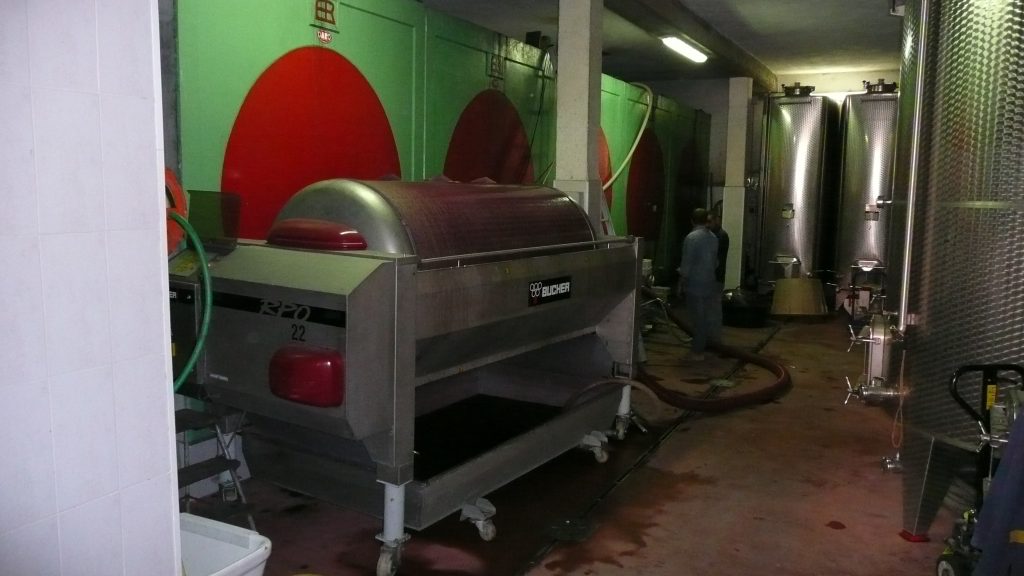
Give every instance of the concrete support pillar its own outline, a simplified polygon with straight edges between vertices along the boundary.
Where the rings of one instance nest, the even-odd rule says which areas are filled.
[[[559,0],[559,25],[557,49],[558,61],[556,164],[554,186],[574,197],[589,215],[595,229],[600,233],[602,192],[598,168],[597,148],[600,114],[601,63],[603,0]]]
[[[725,281],[726,288],[738,287],[741,283],[743,235],[744,230],[746,161],[750,103],[752,95],[753,83],[752,78],[730,78],[729,85],[726,141],[725,147],[726,151],[725,181],[722,193],[722,227],[730,234],[730,246],[727,262]]]
[[[753,85],[753,80],[749,78],[730,78],[729,83],[727,133],[726,145],[728,152],[726,159],[726,169],[725,186],[744,186],[746,166],[746,150],[749,121],[748,117]]]

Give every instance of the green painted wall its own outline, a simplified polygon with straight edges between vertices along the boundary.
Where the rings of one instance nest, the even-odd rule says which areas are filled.
[[[424,164],[426,178],[441,175],[452,133],[463,110],[476,95],[489,88],[501,91],[517,110],[527,135],[533,143],[532,150],[535,176],[540,178],[553,161],[555,92],[553,70],[550,59],[540,50],[474,25],[433,11],[426,11],[425,105]]]
[[[654,109],[648,127],[654,131],[663,154],[665,190],[660,238],[646,242],[646,256],[654,260],[655,274],[659,282],[671,282],[680,258],[682,239],[689,230],[689,214],[707,189],[707,176],[710,118],[707,114],[681,105],[663,96],[656,96]],[[642,88],[605,75],[602,79],[602,97],[601,124],[608,141],[614,172],[622,162],[636,138],[648,105],[646,93]],[[626,185],[631,167],[629,164],[613,185],[613,197],[610,209],[616,233],[627,234]]]
[[[423,174],[422,152],[422,103],[423,67],[419,64],[423,51],[424,8],[418,3],[401,0],[352,0],[334,3],[337,31],[329,45],[319,43],[313,23],[313,2],[270,0],[178,0],[178,36],[182,181],[184,188],[214,190],[220,187],[224,151],[234,120],[248,91],[263,71],[285,53],[303,46],[322,46],[335,50],[353,63],[374,87],[390,121],[395,137],[404,178],[421,178]]]
[[[607,139],[611,158],[611,169],[614,174],[621,166],[636,138],[647,109],[647,99],[645,91],[641,88],[603,74],[602,78],[601,115],[601,126]],[[619,234],[627,234],[626,207],[626,185],[628,180],[629,168],[628,163],[612,186],[612,203],[609,207],[615,231]]]
[[[556,85],[552,62],[546,53],[534,47],[512,40],[508,40],[506,55],[507,66],[505,71],[504,90],[519,111],[527,134],[530,139],[536,180],[549,186],[554,179],[554,167],[556,124]]]
[[[553,178],[556,94],[552,62],[543,51],[451,17],[428,10],[412,0],[347,0],[334,2],[337,30],[328,46],[352,62],[373,86],[390,121],[401,162],[401,177],[416,180],[441,174],[451,134],[465,106],[481,91],[491,88],[502,91],[517,109],[532,146],[535,179],[549,185]],[[303,46],[323,46],[317,39],[311,0],[178,0],[179,75],[182,182],[187,189],[217,190],[220,186],[225,147],[241,103],[260,74],[285,53]],[[686,218],[694,199],[706,189],[708,117],[660,96],[650,122],[664,154],[666,193],[660,242],[650,244],[657,270],[674,271]],[[621,165],[638,132],[648,105],[644,89],[607,76],[602,76],[601,123],[609,145],[613,172]],[[628,165],[613,185],[612,221],[618,234],[628,234],[625,191],[629,173]]]

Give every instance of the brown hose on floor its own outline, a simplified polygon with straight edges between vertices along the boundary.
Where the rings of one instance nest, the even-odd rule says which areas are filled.
[[[658,398],[672,406],[685,410],[701,412],[718,413],[771,401],[783,395],[791,386],[791,376],[782,364],[757,354],[719,343],[709,343],[709,349],[733,358],[765,368],[776,376],[776,381],[771,385],[755,390],[722,398],[705,399],[692,397],[678,391],[668,389],[660,384],[657,379],[641,369],[637,377],[639,382],[650,389]],[[640,287],[644,296],[661,302],[667,317],[687,334],[692,334],[693,330],[687,322],[662,303],[653,291],[646,287]]]

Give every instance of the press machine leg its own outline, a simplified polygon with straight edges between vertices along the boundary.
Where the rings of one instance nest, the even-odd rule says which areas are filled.
[[[385,494],[384,519],[382,533],[377,537],[382,543],[381,550],[376,569],[376,576],[393,576],[397,573],[401,560],[402,547],[410,536],[404,532],[405,522],[405,485],[396,485],[384,482]]]
[[[623,387],[619,405],[615,419],[613,433],[614,437],[619,440],[624,440],[631,421],[632,416],[631,403],[631,386],[627,384]]]
[[[647,428],[636,413],[631,408],[631,387],[628,383],[623,388],[619,406],[614,423],[614,427],[610,434],[618,440],[624,440],[631,425],[633,425],[643,433],[647,433]]]

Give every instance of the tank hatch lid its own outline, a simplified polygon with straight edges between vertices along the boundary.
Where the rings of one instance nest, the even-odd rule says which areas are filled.
[[[886,83],[884,78],[880,78],[875,84],[869,82],[871,81],[863,81],[864,90],[869,94],[884,94],[895,93],[898,87],[897,82]]]
[[[794,84],[789,86],[782,84],[783,91],[786,96],[807,96],[813,93],[815,89],[815,86],[804,86],[799,83],[801,82],[794,82]]]

